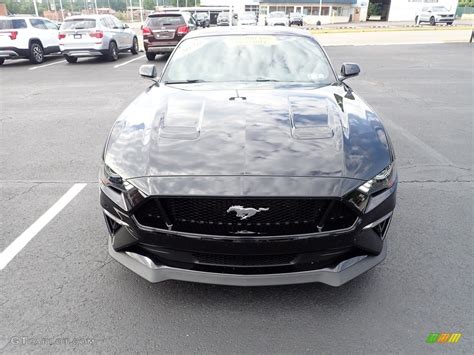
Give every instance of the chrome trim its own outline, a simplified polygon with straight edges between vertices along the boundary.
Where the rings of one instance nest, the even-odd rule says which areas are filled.
[[[391,216],[390,218],[387,222],[387,226],[385,228],[384,234],[383,234],[381,238],[383,239],[381,240],[385,240],[385,238],[387,234],[390,227],[390,225],[392,220]]]
[[[347,228],[324,232],[319,232],[302,234],[298,234],[275,236],[258,236],[252,235],[251,240],[262,239],[269,239],[273,240],[286,239],[300,239],[316,237],[322,237],[330,235],[341,234],[351,232],[356,229],[357,225],[360,223],[360,219],[358,216],[353,224],[353,225]],[[199,239],[215,239],[219,240],[226,239],[237,239],[232,236],[213,235],[205,234],[200,234],[185,232],[171,230],[151,227],[145,226],[139,223],[136,219],[134,215],[132,215],[131,218],[139,229],[149,232],[156,232],[181,236]],[[238,240],[245,240],[245,237],[239,237]]]
[[[103,53],[98,50],[76,50],[72,49],[70,50],[63,50],[63,54],[65,54],[71,56],[79,57],[96,56],[103,56]]]
[[[263,286],[296,284],[318,282],[333,286],[339,286],[364,273],[383,261],[387,253],[386,242],[380,254],[376,256],[360,256],[348,259],[343,261],[333,268],[325,268],[321,269],[287,273],[265,274],[232,274],[207,272],[176,268],[163,265],[158,265],[148,258],[139,254],[128,252],[117,252],[112,248],[111,238],[109,238],[109,254],[117,261],[137,274],[150,282],[161,282],[169,279],[202,283],[238,286]]]
[[[12,58],[19,57],[18,53],[12,50],[1,50],[0,53],[0,58]]]
[[[124,221],[118,217],[114,215],[108,211],[104,209],[103,208],[103,213],[107,216],[113,220],[117,223],[123,226],[129,227],[129,224],[128,224]]]
[[[374,227],[381,223],[392,216],[393,212],[393,210],[386,215],[371,223],[363,227],[363,229],[369,229]]]

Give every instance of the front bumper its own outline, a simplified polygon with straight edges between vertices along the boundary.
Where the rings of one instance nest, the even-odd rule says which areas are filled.
[[[354,257],[341,262],[334,267],[315,270],[287,273],[263,274],[232,274],[207,272],[183,269],[156,264],[150,259],[139,254],[128,252],[118,252],[113,249],[111,238],[109,238],[109,253],[114,259],[145,279],[150,282],[155,283],[167,280],[176,280],[212,284],[235,286],[264,286],[297,284],[318,282],[336,287],[344,284],[356,277],[366,272],[384,260],[388,251],[385,243],[379,255],[375,256],[368,256],[366,255]]]
[[[436,18],[435,21],[437,23],[450,23],[454,22],[454,18]]]
[[[109,252],[112,257],[150,282],[159,282],[169,279],[240,286],[274,285],[298,283],[319,282],[334,286],[338,286],[367,271],[382,261],[386,254],[385,237],[389,227],[396,200],[396,183],[391,189],[370,200],[368,211],[359,217],[352,227],[337,231],[294,235],[235,237],[228,237],[163,230],[148,230],[139,224],[134,216],[132,200],[136,200],[137,196],[115,192],[105,186],[101,186],[101,203],[109,231]]]

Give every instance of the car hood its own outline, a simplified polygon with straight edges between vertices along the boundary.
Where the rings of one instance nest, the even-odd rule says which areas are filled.
[[[368,180],[385,168],[391,162],[391,152],[389,140],[381,123],[370,107],[354,93],[341,85],[329,86],[317,89],[265,84],[259,85],[238,85],[234,87],[205,84],[154,86],[141,95],[128,107],[114,124],[107,143],[104,156],[105,163],[125,179],[141,177],[257,176],[262,177],[298,177],[341,178]]]

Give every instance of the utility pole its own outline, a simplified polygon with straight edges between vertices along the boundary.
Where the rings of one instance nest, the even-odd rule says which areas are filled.
[[[63,23],[64,20],[64,12],[62,2],[62,0],[59,0],[60,5],[61,17]]]
[[[38,10],[36,2],[36,0],[33,0],[34,7],[36,16],[38,16]]]
[[[140,14],[140,18],[142,24],[143,22],[143,4],[142,0],[139,0]]]
[[[94,0],[95,9],[95,13],[98,14],[97,5],[97,0]]]

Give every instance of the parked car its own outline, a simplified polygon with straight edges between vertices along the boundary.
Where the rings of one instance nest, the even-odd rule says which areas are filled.
[[[229,12],[220,12],[217,17],[217,26],[229,26]],[[237,25],[238,21],[238,16],[237,14],[233,14],[232,23],[233,26]]]
[[[38,64],[43,62],[45,55],[59,52],[58,28],[56,24],[47,19],[41,17],[27,16],[16,16],[14,17],[0,16],[0,66],[7,59],[15,59],[22,58],[29,59],[31,63]]]
[[[208,13],[204,12],[198,12],[194,15],[195,21],[196,19],[197,26],[205,28],[210,26],[210,19]]]
[[[397,179],[394,151],[386,129],[372,108],[346,84],[346,79],[359,75],[358,64],[345,63],[337,76],[320,44],[309,32],[283,28],[248,26],[231,29],[218,28],[192,32],[180,42],[157,79],[157,67],[151,64],[140,66],[140,75],[156,81],[127,107],[114,124],[104,147],[100,183],[100,202],[109,234],[109,253],[113,258],[151,282],[158,282],[170,279],[208,283],[247,286],[321,282],[337,287],[372,268],[384,259],[387,253],[386,238],[396,201]]]
[[[303,17],[301,13],[290,13],[289,22],[289,26],[295,25],[299,26],[303,26]]]
[[[129,51],[133,54],[137,54],[139,49],[137,37],[134,32],[114,16],[110,15],[79,15],[66,18],[62,24],[59,31],[60,48],[66,60],[70,63],[76,63],[79,57],[92,57],[97,56],[104,57],[110,61],[118,60],[119,52]]]
[[[415,23],[418,24],[425,22],[429,23],[434,26],[438,23],[445,23],[448,25],[452,25],[454,21],[455,17],[455,11],[449,11],[446,7],[442,6],[431,6],[429,7],[423,7],[421,11],[415,18]]]
[[[289,26],[289,20],[288,15],[284,12],[276,11],[278,12],[271,12],[267,17],[266,21],[266,25],[271,26]]]
[[[197,24],[189,12],[178,12],[162,12],[150,14],[143,25],[142,29],[144,44],[147,59],[151,61],[154,60],[157,54],[164,54],[171,53],[184,36],[197,28]]]
[[[255,14],[250,12],[245,12],[247,13],[240,14],[238,17],[238,19],[237,24],[241,26],[253,25],[257,25],[257,20]]]

